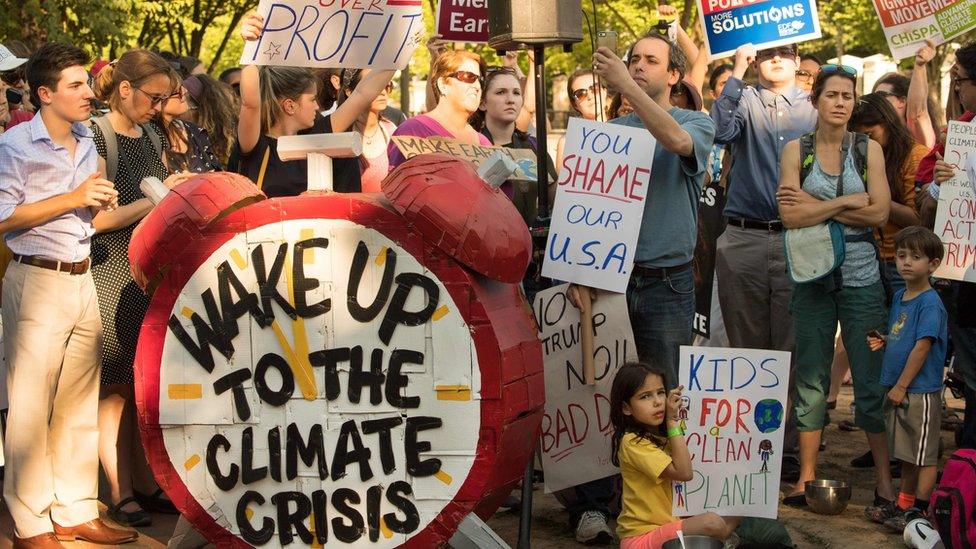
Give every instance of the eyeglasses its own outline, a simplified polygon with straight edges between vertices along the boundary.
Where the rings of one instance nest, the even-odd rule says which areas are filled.
[[[153,95],[145,91],[138,87],[135,87],[136,90],[144,94],[151,102],[151,107],[154,107],[161,104],[172,96],[169,95],[163,96],[159,96]]]
[[[591,94],[595,97],[598,91],[602,91],[602,87],[596,84],[592,84],[591,86],[574,90],[573,89],[572,95],[576,101],[581,101],[591,96]]]
[[[25,79],[25,67],[21,66],[12,70],[0,73],[0,80],[11,86],[16,84]]]
[[[853,77],[857,77],[857,70],[850,66],[839,64],[826,64],[821,66],[821,72],[827,73],[829,74],[838,73]]]
[[[780,47],[776,48],[772,48],[759,51],[756,56],[756,61],[759,62],[774,58],[774,57],[787,58],[795,58],[796,53],[791,47]]]
[[[185,98],[188,92],[186,88],[181,86],[181,88],[169,95],[167,99],[177,99],[181,100]]]
[[[449,78],[454,78],[464,83],[468,84],[481,83],[482,77],[475,73],[467,71],[458,71],[445,75]]]
[[[802,69],[795,72],[796,78],[806,81],[812,80],[815,76],[810,72]]]

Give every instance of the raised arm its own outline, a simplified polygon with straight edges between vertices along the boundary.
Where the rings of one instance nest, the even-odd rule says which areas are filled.
[[[906,108],[906,119],[909,131],[914,139],[929,148],[935,145],[937,137],[933,129],[928,107],[928,94],[927,65],[935,55],[935,44],[930,40],[926,40],[925,44],[920,47],[915,57],[915,61],[908,93]]]
[[[240,112],[237,131],[238,135],[238,143],[241,153],[247,154],[256,146],[261,134],[261,94],[259,68],[254,65],[247,65],[242,68],[239,90],[241,99]],[[244,17],[241,27],[241,36],[243,40],[249,41],[259,40],[263,27],[263,17],[253,12]]]
[[[523,106],[516,120],[516,127],[521,131],[527,132],[531,124],[535,117],[536,107],[535,66],[534,62],[535,58],[533,49],[529,48],[526,51],[529,62],[528,74],[525,78],[523,97]],[[518,65],[516,64],[516,70],[518,70]]]
[[[396,71],[391,70],[372,70],[362,79],[353,91],[331,116],[332,132],[337,133],[344,132],[351,127],[361,113],[368,109],[373,101],[391,81]]]
[[[745,85],[743,79],[749,65],[756,56],[755,47],[751,44],[745,44],[736,50],[732,73],[725,85],[719,97],[712,105],[710,113],[716,125],[715,144],[728,144],[738,140],[745,122],[744,117],[738,112]]]
[[[688,68],[685,75],[685,79],[692,83],[692,85],[701,93],[708,68],[708,63],[707,56],[687,33],[679,23],[675,23],[677,34],[677,43],[686,56],[688,63]],[[658,12],[662,15],[677,15],[677,11],[673,6],[667,5],[658,5]]]

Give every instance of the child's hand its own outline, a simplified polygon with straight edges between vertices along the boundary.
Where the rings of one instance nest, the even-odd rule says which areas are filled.
[[[873,330],[867,334],[867,343],[871,351],[877,351],[884,347],[886,340],[886,336],[882,334],[876,330]]]
[[[906,389],[896,385],[891,388],[888,393],[887,397],[894,407],[900,406],[906,397]]]
[[[666,407],[666,421],[677,421],[681,400],[683,386],[679,386],[679,387],[668,392]]]

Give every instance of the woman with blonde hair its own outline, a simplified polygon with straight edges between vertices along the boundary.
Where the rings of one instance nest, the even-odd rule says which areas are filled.
[[[469,144],[491,146],[490,141],[471,126],[469,122],[470,117],[479,109],[482,97],[482,83],[485,72],[485,63],[479,55],[463,50],[456,50],[442,53],[433,64],[429,78],[432,83],[432,90],[436,103],[436,107],[427,113],[409,119],[398,127],[392,136],[406,136],[425,137],[438,136],[455,139],[460,142]],[[391,170],[404,162],[405,158],[392,140],[388,147],[389,164]]]
[[[139,49],[129,51],[99,71],[94,87],[96,97],[110,106],[110,112],[92,124],[93,139],[100,157],[100,168],[114,183],[119,195],[119,209],[97,213],[93,221],[96,233],[92,240],[92,274],[95,282],[104,332],[101,371],[102,388],[99,406],[99,457],[110,487],[111,504],[107,513],[114,521],[126,526],[145,526],[152,522],[145,508],[173,510],[172,504],[163,499],[149,471],[136,430],[133,363],[139,332],[148,304],[148,298],[132,280],[128,258],[128,244],[136,225],[152,208],[151,202],[143,196],[138,184],[147,176],[157,177],[171,187],[185,180],[190,174],[168,174],[163,151],[169,147],[166,137],[149,122],[161,109],[174,90],[179,78],[168,62],[154,52]],[[133,483],[149,495],[134,492]]]

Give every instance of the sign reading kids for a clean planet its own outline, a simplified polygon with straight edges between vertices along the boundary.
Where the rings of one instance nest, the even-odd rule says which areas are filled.
[[[945,248],[944,259],[935,274],[937,277],[972,282],[976,281],[976,234],[973,227],[976,217],[976,190],[966,171],[971,156],[976,150],[976,124],[963,122],[950,121],[947,131],[944,160],[957,168],[952,179],[941,184],[939,188],[939,200],[934,230],[941,239]]]
[[[241,65],[276,65],[287,66],[401,69],[407,65],[416,46],[421,42],[424,29],[421,0],[261,0],[256,12],[264,17],[263,32],[260,39],[246,42],[240,61]]]
[[[680,352],[679,383],[685,387],[678,417],[685,434],[694,472],[692,480],[673,484],[673,515],[691,516],[710,511],[720,515],[776,518],[787,400],[790,353],[777,351],[682,346]]]
[[[569,285],[565,284],[537,293],[534,310],[543,347],[546,389],[546,408],[542,421],[539,445],[545,477],[545,489],[547,493],[616,474],[620,471],[611,462],[610,390],[616,370],[628,360],[637,358],[624,294],[603,294],[593,304],[595,385],[586,385],[583,379],[581,346],[580,311],[570,303],[566,293]]]
[[[571,118],[566,132],[564,158],[560,169],[548,243],[543,268],[543,276],[616,292],[625,292],[634,262],[634,255],[650,183],[651,168],[656,141],[643,129]]]
[[[872,0],[879,18],[894,59],[902,59],[914,56],[926,39],[932,40],[938,45],[949,41],[976,26],[976,0]]]
[[[791,44],[820,38],[821,32],[815,0],[699,0],[699,9],[702,14],[703,33],[711,59],[731,56],[739,46],[750,43],[761,49],[786,44]]]

